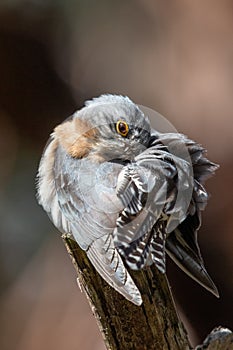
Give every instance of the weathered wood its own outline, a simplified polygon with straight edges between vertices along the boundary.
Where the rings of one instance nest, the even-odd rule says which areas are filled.
[[[232,350],[233,348],[233,335],[232,331],[226,328],[221,327],[217,327],[207,336],[202,345],[197,346],[195,350]]]
[[[81,250],[75,241],[67,235],[63,235],[63,240],[77,272],[79,284],[86,293],[89,302],[105,341],[106,346],[108,350],[128,350],[132,349],[139,350],[182,350],[191,349],[186,330],[178,317],[174,303],[166,277],[157,270],[155,266],[139,271],[132,271],[130,272],[143,297],[143,303],[140,307],[135,305],[128,301],[106,283],[96,271],[88,259],[85,252]]]

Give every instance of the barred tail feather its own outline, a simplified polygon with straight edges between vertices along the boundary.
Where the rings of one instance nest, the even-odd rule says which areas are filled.
[[[152,259],[156,266],[160,272],[165,273],[166,269],[166,256],[165,247],[166,235],[164,225],[164,221],[160,221],[159,225],[155,225],[153,228],[153,237],[151,242],[150,251]]]

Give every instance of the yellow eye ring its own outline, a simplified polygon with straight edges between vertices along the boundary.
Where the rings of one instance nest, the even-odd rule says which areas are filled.
[[[127,123],[123,120],[119,120],[116,125],[116,129],[117,133],[119,133],[121,136],[126,137],[129,131],[129,127]]]

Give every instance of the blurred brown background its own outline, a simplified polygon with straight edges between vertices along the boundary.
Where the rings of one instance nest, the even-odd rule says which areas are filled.
[[[233,253],[232,216],[233,129],[233,2],[229,0],[186,1],[182,0],[167,1],[161,0],[107,1],[55,0],[0,0],[0,124],[1,128],[0,147],[0,213],[1,217],[0,248],[0,349],[5,350],[54,350],[104,350],[103,343],[85,297],[76,286],[74,270],[59,235],[35,200],[35,177],[40,156],[44,145],[53,127],[81,106],[84,100],[105,92],[125,94],[139,104],[143,104],[160,112],[181,132],[203,144],[208,150],[209,158],[221,164],[221,168],[207,186],[212,195],[204,215],[202,228],[199,235],[200,244],[208,270],[219,288],[222,297],[218,300],[189,279],[170,262],[168,268],[168,275],[183,319],[190,332],[194,345],[201,341],[214,326],[221,325],[233,328]]]

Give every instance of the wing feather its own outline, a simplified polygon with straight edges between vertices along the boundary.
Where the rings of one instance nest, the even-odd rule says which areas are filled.
[[[132,279],[130,275],[125,267],[121,257],[114,245],[111,235],[106,236],[108,237],[102,237],[92,243],[89,247],[87,251],[87,255],[90,260],[98,272],[105,280],[111,286],[120,293],[127,299],[137,305],[141,305],[142,301],[141,295],[138,289]]]
[[[58,219],[56,219],[54,213],[60,217],[58,227],[62,232],[67,232],[65,223],[69,223],[69,231],[74,237],[82,249],[86,250],[88,256],[95,268],[106,281],[114,288],[128,299],[137,305],[142,303],[141,295],[125,267],[121,257],[114,245],[112,239],[111,234],[115,226],[119,202],[114,203],[114,198],[110,196],[109,200],[112,200],[117,209],[115,213],[103,211],[99,208],[97,195],[95,198],[95,189],[89,193],[92,197],[86,201],[78,183],[80,166],[80,161],[72,158],[67,155],[58,145],[54,152],[53,174],[54,180],[54,200],[51,204],[51,214],[53,222],[58,223]],[[94,204],[90,208],[90,203]]]

